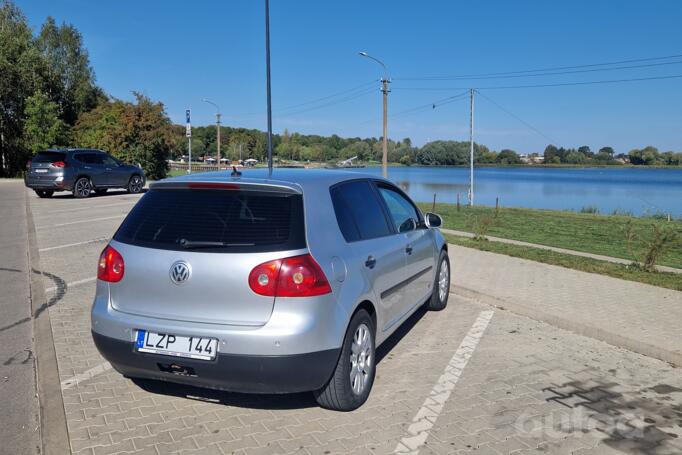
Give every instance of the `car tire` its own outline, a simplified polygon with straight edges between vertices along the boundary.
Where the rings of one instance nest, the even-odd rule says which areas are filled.
[[[101,188],[99,189],[95,189],[95,194],[99,196],[102,195],[106,194],[108,189],[106,188]]]
[[[133,194],[137,194],[141,192],[143,188],[144,184],[143,178],[136,174],[130,177],[130,179],[126,188],[129,193]]]
[[[85,198],[89,197],[92,190],[92,184],[89,178],[85,177],[80,177],[75,181],[73,188],[73,194],[75,198]]]
[[[431,298],[427,302],[426,308],[431,311],[439,311],[445,309],[448,301],[450,284],[450,264],[447,252],[448,251],[442,250],[439,256],[438,267],[435,276],[433,290]]]
[[[34,190],[36,194],[37,194],[39,198],[51,198],[54,193],[54,191],[52,190]]]
[[[367,399],[371,390],[375,376],[376,368],[375,341],[375,329],[373,320],[365,309],[359,309],[352,318],[345,335],[339,359],[332,376],[325,386],[314,392],[315,399],[319,405],[330,410],[345,411],[351,411],[362,405]]]

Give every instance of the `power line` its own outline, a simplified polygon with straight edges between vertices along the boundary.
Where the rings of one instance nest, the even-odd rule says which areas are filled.
[[[669,65],[682,64],[682,61],[674,61],[670,62],[663,62],[635,65],[614,67],[585,69],[577,70],[544,72],[523,74],[505,75],[494,75],[471,77],[460,76],[452,77],[436,77],[414,78],[404,78],[400,80],[442,81],[455,80],[471,80],[494,79],[524,78],[531,77],[538,77],[554,75],[563,75],[585,73],[631,69],[653,67]]]
[[[682,74],[677,75],[655,76],[650,77],[632,78],[608,80],[586,81],[575,82],[555,83],[540,84],[518,85],[496,86],[478,87],[478,89],[492,90],[497,89],[537,88],[551,87],[589,85],[644,81],[682,78]],[[393,87],[393,90],[411,90],[434,91],[438,91],[461,90],[467,87]]]
[[[496,106],[498,108],[529,128],[543,137],[548,140],[553,144],[559,145],[559,143],[532,125],[527,122],[498,103],[478,90],[475,90],[476,92],[489,102]]]
[[[358,93],[341,98],[340,99],[323,104],[302,109],[292,112],[288,112],[278,116],[281,117],[288,117],[299,114],[332,106],[350,101],[366,95],[375,91],[374,87],[369,89],[366,89]]]
[[[510,75],[528,73],[533,73],[549,71],[568,70],[583,68],[589,68],[601,66],[608,66],[651,61],[662,60],[667,60],[682,57],[682,54],[676,54],[667,56],[632,59],[617,61],[569,66],[550,67],[538,69],[501,72],[485,73],[470,74],[450,76],[435,76],[399,78],[394,78],[394,80],[421,80],[445,78],[459,79],[460,78],[468,78],[494,76]]]

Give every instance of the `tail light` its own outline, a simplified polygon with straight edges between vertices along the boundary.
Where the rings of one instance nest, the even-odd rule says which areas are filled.
[[[120,253],[112,247],[108,245],[101,253],[98,265],[98,272],[97,276],[100,280],[113,283],[119,282],[123,278],[124,272],[124,260]]]
[[[266,262],[255,267],[251,272],[248,279],[250,287],[256,294],[275,297],[305,297],[316,296],[331,293],[331,288],[321,268],[310,254],[298,256]]]
[[[67,165],[65,161],[55,161],[57,162],[52,162],[51,165],[53,167],[63,168],[67,167]]]

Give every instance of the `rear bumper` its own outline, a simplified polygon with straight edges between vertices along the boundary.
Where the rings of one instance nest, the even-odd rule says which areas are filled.
[[[70,190],[69,185],[63,180],[57,180],[56,178],[42,177],[44,178],[38,177],[25,176],[24,180],[25,186],[32,189],[43,190],[61,191]]]
[[[340,349],[333,349],[302,354],[271,356],[262,356],[219,353],[214,361],[203,361],[136,352],[133,343],[120,340],[101,335],[93,331],[92,336],[99,351],[112,365],[119,372],[129,377],[153,379],[221,390],[250,393],[291,393],[315,390],[321,388],[329,379],[338,360]]]

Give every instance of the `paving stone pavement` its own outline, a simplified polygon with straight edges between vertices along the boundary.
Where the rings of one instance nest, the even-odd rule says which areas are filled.
[[[502,305],[544,321],[562,320],[568,324],[567,328],[598,337],[604,341],[615,342],[641,353],[656,356],[682,367],[682,292],[570,269],[473,249],[451,245],[451,256],[455,258],[453,262],[453,288],[493,297]]]
[[[150,381],[130,380],[110,369],[62,390],[72,452],[78,454],[138,453],[143,454],[191,453],[206,454],[331,454],[335,453],[376,454],[392,453],[412,422],[479,313],[492,307],[452,293],[448,309],[437,313],[419,312],[380,348],[376,382],[367,404],[352,413],[338,413],[320,409],[309,394],[279,395],[249,395],[219,392]],[[433,426],[419,453],[530,454],[682,454],[682,374],[668,364],[496,308],[488,328],[438,417],[431,417]],[[102,242],[41,252],[41,267],[46,274],[45,287],[58,287],[50,296],[50,312],[61,381],[101,367],[104,362],[90,340],[89,313],[95,282],[65,287],[54,283],[77,281],[93,277]],[[47,225],[107,217],[129,206],[108,204],[133,203],[137,198],[121,193],[86,200],[30,198],[36,223]],[[118,223],[105,221],[69,225],[63,229],[38,229],[39,249],[111,236]],[[451,252],[456,274],[481,275],[492,281],[487,262],[455,247]],[[563,289],[561,283],[541,288],[547,301]],[[531,278],[542,280],[541,272]]]

